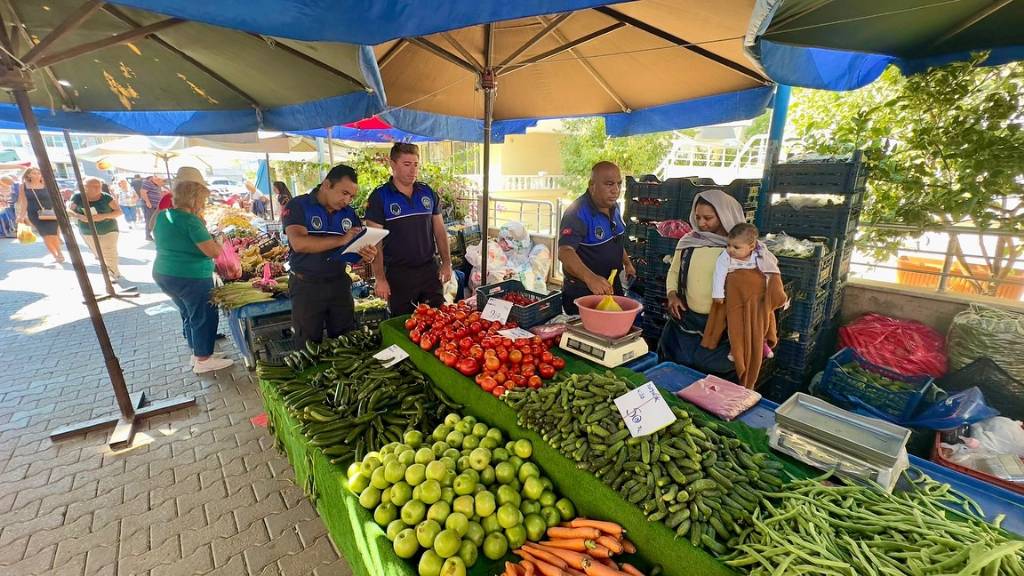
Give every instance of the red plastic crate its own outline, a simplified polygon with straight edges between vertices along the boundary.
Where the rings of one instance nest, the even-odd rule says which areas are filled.
[[[987,474],[983,472],[962,466],[951,462],[942,457],[941,452],[941,433],[936,432],[932,456],[932,461],[945,467],[991,484],[1001,487],[1019,494],[1024,494],[1024,484],[1012,482]]]

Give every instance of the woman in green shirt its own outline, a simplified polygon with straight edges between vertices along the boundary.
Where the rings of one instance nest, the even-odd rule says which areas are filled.
[[[102,259],[109,273],[111,282],[117,282],[120,278],[118,262],[118,243],[119,233],[117,218],[122,215],[122,211],[116,199],[102,190],[102,182],[96,178],[87,178],[84,183],[86,197],[93,212],[93,222],[95,226],[96,236],[94,237],[84,209],[84,203],[80,193],[75,193],[70,199],[67,206],[69,215],[78,221],[79,230],[85,242],[94,255],[102,254]]]
[[[218,370],[233,365],[233,360],[214,356],[213,350],[218,324],[218,312],[209,300],[213,286],[214,258],[220,255],[223,246],[207,231],[202,215],[210,193],[196,170],[195,175],[186,180],[180,178],[173,190],[173,208],[161,211],[156,215],[153,232],[157,254],[153,271],[154,279],[163,292],[169,296],[178,308],[182,318],[183,333],[193,353],[193,371],[197,374]]]

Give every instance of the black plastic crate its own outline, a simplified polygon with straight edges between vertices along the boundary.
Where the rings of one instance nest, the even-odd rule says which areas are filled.
[[[782,325],[784,331],[790,331],[804,334],[813,332],[819,327],[824,319],[831,290],[826,288],[821,288],[815,294],[815,298],[797,302],[791,304],[791,313]]]
[[[752,204],[756,206],[762,182],[762,179],[736,179],[725,187],[725,191],[731,196],[744,205]]]
[[[653,292],[645,294],[643,301],[645,318],[649,317],[659,322],[664,322],[667,318],[667,298],[663,290],[660,292]]]
[[[856,230],[859,220],[862,206],[860,200],[862,193],[857,193],[846,198],[855,201],[842,204],[832,204],[825,206],[809,206],[798,209],[786,202],[770,204],[766,211],[764,228],[766,233],[778,233],[783,232],[796,237],[821,236],[829,238],[844,238],[852,231]]]
[[[380,323],[389,318],[389,311],[385,308],[383,309],[379,309],[365,310],[361,312],[356,312],[355,317],[357,327],[366,326],[370,328],[376,328]]]
[[[275,365],[283,364],[283,358],[287,355],[295,350],[294,340],[290,337],[276,340],[271,340],[266,342],[260,360],[265,363]]]
[[[798,392],[807,392],[807,385],[801,378],[793,376],[780,368],[777,368],[774,374],[770,377],[757,389],[765,399],[781,404]]]
[[[836,250],[836,256],[832,274],[833,278],[844,278],[849,274],[852,263],[852,259],[855,247],[852,238],[852,233],[847,239],[839,243]]]
[[[490,298],[495,297],[499,298],[505,294],[512,292],[517,292],[533,296],[539,300],[528,306],[513,305],[509,319],[525,329],[540,324],[560,314],[562,310],[562,291],[555,291],[545,295],[527,290],[521,282],[514,280],[507,280],[494,284],[482,286],[476,292],[478,309],[482,311]]]
[[[822,243],[817,243],[813,255],[808,258],[799,258],[783,256],[777,257],[783,282],[796,281],[796,290],[801,291],[808,295],[817,293],[818,288],[830,281],[832,274],[835,254],[831,248]]]
[[[839,159],[789,162],[777,165],[772,169],[771,186],[771,193],[835,194],[840,195],[861,192],[865,189],[866,177],[861,160],[861,152],[857,151],[851,159]]]
[[[647,253],[649,258],[658,257],[663,257],[667,255],[673,255],[679,242],[678,238],[670,238],[662,236],[655,226],[647,229],[647,241],[646,245]]]
[[[987,404],[999,411],[1001,415],[1016,420],[1024,420],[1024,384],[1003,369],[991,358],[981,357],[960,369],[945,375],[936,384],[950,395],[975,386],[981,389]]]
[[[664,285],[671,263],[671,258],[667,255],[648,255],[642,266],[635,264],[639,277],[649,284],[654,283],[659,283]]]
[[[812,338],[807,342],[801,342],[789,340],[782,340],[774,350],[777,370],[795,373],[804,373],[806,369],[814,364],[815,359],[821,357],[817,350],[818,338]],[[822,367],[825,362],[821,362]]]

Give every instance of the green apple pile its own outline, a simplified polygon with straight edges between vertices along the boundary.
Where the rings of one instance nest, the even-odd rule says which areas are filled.
[[[406,432],[401,443],[394,442],[352,464],[347,475],[349,489],[359,496],[360,505],[373,512],[374,520],[384,529],[398,556],[411,560],[419,554],[418,576],[463,576],[476,562],[480,553],[490,560],[498,560],[527,541],[540,541],[548,528],[576,517],[573,505],[567,498],[557,498],[551,483],[531,460],[533,445],[524,439],[505,443],[502,432],[477,421],[474,417],[449,414],[427,439],[417,430]]]

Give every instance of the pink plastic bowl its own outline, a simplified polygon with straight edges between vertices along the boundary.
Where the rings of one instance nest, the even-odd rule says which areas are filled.
[[[623,336],[629,332],[638,314],[642,311],[643,307],[639,302],[623,296],[612,296],[622,308],[622,312],[597,310],[596,306],[605,297],[598,295],[589,295],[575,299],[584,328],[592,333],[612,338],[617,338]]]

